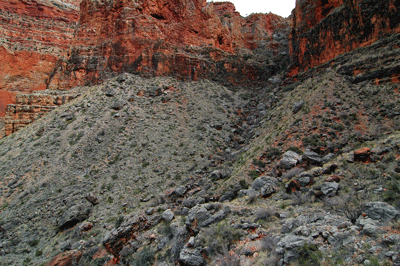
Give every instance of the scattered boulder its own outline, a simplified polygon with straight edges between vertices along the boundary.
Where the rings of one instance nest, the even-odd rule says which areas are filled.
[[[275,179],[269,176],[263,175],[265,176],[263,176],[256,178],[252,184],[252,189],[256,191],[260,191],[265,185],[270,185],[274,187],[276,187]]]
[[[337,183],[341,181],[341,177],[337,175],[332,175],[324,180],[326,181],[324,182],[337,182]]]
[[[294,113],[292,114],[295,114],[301,110],[304,104],[304,102],[302,101],[298,102],[296,102],[293,106],[292,112]]]
[[[362,234],[373,237],[377,236],[379,232],[379,228],[376,226],[372,224],[369,223],[365,225],[364,226],[361,232],[361,234]]]
[[[125,101],[123,100],[118,100],[114,102],[113,103],[111,106],[112,109],[117,110],[121,110],[125,104]]]
[[[169,222],[173,220],[174,218],[174,213],[169,209],[165,210],[162,214],[162,218],[167,221]]]
[[[353,153],[354,157],[354,161],[363,162],[367,162],[369,160],[371,153],[371,152],[370,148],[365,147],[354,151]]]
[[[301,187],[298,181],[296,180],[291,180],[285,187],[287,193],[292,193],[296,191],[299,191]]]
[[[303,174],[305,175],[301,175],[297,180],[299,184],[301,187],[305,187],[311,183],[312,182],[312,178],[311,174]]]
[[[374,220],[378,220],[387,221],[393,219],[394,219],[400,216],[400,212],[394,207],[384,202],[372,202],[366,204],[363,211],[367,214],[367,216]]]
[[[189,266],[201,266],[205,265],[205,260],[199,249],[194,249],[186,247],[183,249],[182,249],[179,255],[179,261],[180,265]]]
[[[268,197],[270,196],[278,190],[273,186],[270,184],[266,184],[266,185],[262,187],[260,193],[261,197]]]
[[[188,216],[187,215],[186,225],[193,230],[197,231],[201,228],[206,227],[213,223],[218,222],[224,219],[230,211],[229,208],[219,203],[209,203],[205,204],[198,205],[190,209]]]
[[[222,169],[220,170],[214,170],[210,175],[210,179],[214,181],[214,180],[218,180],[226,178],[228,176],[228,172],[226,170]]]
[[[142,217],[136,217],[128,221],[118,228],[114,229],[106,234],[102,242],[105,248],[112,254],[117,258],[119,258],[119,253],[127,242],[134,238],[136,234],[148,228],[150,225],[146,218]]]
[[[98,198],[94,195],[90,193],[88,193],[85,197],[88,201],[94,205],[97,205],[99,202]]]
[[[85,203],[87,204],[81,203],[83,204],[78,204],[71,207],[66,211],[65,211],[61,217],[58,221],[59,230],[61,230],[62,231],[73,227],[80,222],[81,222],[88,218],[91,211],[91,206],[89,206],[89,203]]]
[[[106,95],[108,97],[113,97],[115,94],[115,90],[111,88],[106,88],[105,96]]]
[[[286,151],[282,156],[282,158],[279,163],[279,166],[284,169],[290,169],[297,165],[301,160],[302,156],[293,151]]]
[[[93,226],[93,224],[89,222],[83,222],[83,223],[79,225],[79,230],[82,232],[91,230],[91,229]]]
[[[335,182],[325,182],[327,183],[323,183],[321,189],[322,193],[326,196],[331,197],[335,196],[339,187],[339,184]]]
[[[187,188],[185,186],[181,186],[177,188],[173,191],[173,195],[174,194],[179,197],[183,197],[186,192],[187,192]]]
[[[323,162],[323,157],[317,153],[312,151],[306,150],[302,156],[302,158],[303,160],[308,162],[313,165],[321,165]]]

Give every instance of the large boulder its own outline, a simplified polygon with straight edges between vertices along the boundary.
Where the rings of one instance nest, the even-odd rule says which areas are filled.
[[[397,218],[400,216],[400,212],[394,207],[384,202],[372,202],[366,204],[363,211],[372,219],[377,220],[386,221]]]
[[[279,163],[279,166],[284,169],[290,169],[297,165],[301,160],[302,156],[293,151],[286,151],[282,156],[282,158]]]
[[[180,252],[179,259],[180,265],[189,266],[201,266],[205,265],[205,260],[203,256],[199,250],[197,249],[193,249],[186,247]]]

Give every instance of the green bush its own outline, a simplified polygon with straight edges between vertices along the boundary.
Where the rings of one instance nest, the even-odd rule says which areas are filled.
[[[303,151],[297,147],[295,146],[290,146],[288,149],[288,151],[292,151],[297,153],[301,155],[303,154]]]
[[[163,235],[170,239],[173,237],[173,228],[171,226],[170,222],[166,222],[164,221],[161,226],[157,230],[159,234]]]
[[[135,254],[131,261],[130,265],[135,266],[149,266],[153,264],[154,260],[155,252],[148,247],[145,247],[145,248]]]
[[[207,247],[207,252],[209,256],[220,254],[225,254],[230,248],[232,244],[240,239],[243,235],[242,230],[233,228],[225,222],[222,222],[217,225],[215,225],[205,230],[199,236],[199,240],[202,247]]]
[[[282,153],[278,148],[272,147],[273,148],[268,148],[265,153],[266,158],[270,160],[275,159],[275,157],[277,157],[281,155]]]
[[[320,260],[321,260],[323,256],[321,251],[319,251],[317,246],[313,244],[310,244],[306,242],[300,247],[297,250],[300,256],[299,261],[299,265],[310,266],[319,266],[320,264]]]
[[[252,164],[257,166],[261,168],[264,168],[266,165],[267,164],[263,162],[263,161],[255,159],[254,158]]]
[[[250,177],[254,180],[255,179],[258,177],[259,177],[259,173],[255,170],[252,170],[248,173],[249,177]]]
[[[115,228],[116,228],[120,227],[124,220],[124,217],[122,216],[118,216],[115,221]]]
[[[246,189],[248,189],[249,185],[248,184],[245,180],[241,180],[240,179],[239,184],[241,187],[241,188]]]

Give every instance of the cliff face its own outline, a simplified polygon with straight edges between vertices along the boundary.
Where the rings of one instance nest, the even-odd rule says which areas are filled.
[[[1,97],[0,106],[0,116],[4,116],[6,105],[14,102],[14,96],[16,92],[24,92],[45,89],[46,85],[45,81],[59,58],[65,56],[65,52],[69,47],[73,34],[74,28],[78,19],[77,1],[61,2],[37,1],[26,1],[12,0],[10,1],[0,1],[0,30],[1,34],[0,41],[0,93]]]
[[[266,76],[276,72],[282,67],[278,63],[283,55],[280,53],[287,50],[287,34],[289,26],[288,20],[272,14],[263,15],[259,14],[246,18],[242,18],[231,3],[208,3],[204,0],[189,1],[185,0],[166,1],[162,0],[149,0],[129,1],[121,0],[111,1],[83,0],[80,7],[81,14],[77,31],[71,47],[69,60],[58,66],[50,77],[48,88],[69,88],[75,85],[97,83],[120,72],[140,73],[145,76],[156,76],[171,75],[184,79],[209,78],[232,84],[242,84],[248,82],[263,83]]]
[[[334,58],[338,55],[352,50],[359,47],[364,47],[387,35],[400,32],[400,1],[396,0],[366,0],[362,1],[358,0],[297,0],[296,7],[292,12],[293,22],[293,27],[290,38],[290,52],[292,56],[292,64],[288,76],[292,76],[311,67],[321,64]]]
[[[42,91],[40,93],[36,92],[29,94],[20,94],[16,95],[15,100],[15,104],[8,104],[5,114],[5,136],[7,136],[30,124],[47,113],[53,110],[58,106],[62,105],[76,98],[79,95],[71,93],[71,94],[62,92]]]

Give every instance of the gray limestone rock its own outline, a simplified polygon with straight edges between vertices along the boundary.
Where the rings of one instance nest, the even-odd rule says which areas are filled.
[[[167,221],[172,221],[174,218],[174,213],[169,209],[165,210],[162,214],[162,218]]]
[[[335,182],[326,182],[322,184],[321,190],[324,195],[330,197],[335,196],[339,187],[339,184]]]
[[[365,206],[364,211],[367,215],[369,217],[372,219],[377,220],[387,221],[399,217],[400,213],[397,209],[387,203],[383,202],[370,202],[372,203],[367,203]]]
[[[290,169],[297,165],[301,160],[302,156],[293,151],[287,151],[282,155],[282,159],[280,160],[279,165],[280,167],[286,169]]]
[[[305,151],[303,155],[302,154],[302,159],[305,161],[307,161],[314,165],[321,165],[323,161],[323,157],[315,152],[309,151]]]
[[[183,249],[182,249],[179,255],[179,261],[182,265],[193,266],[201,266],[205,265],[205,260],[203,256],[199,250],[197,249],[193,249],[186,247]]]

